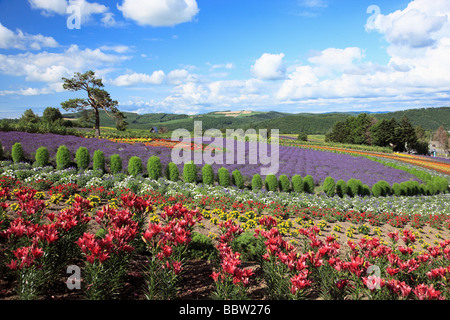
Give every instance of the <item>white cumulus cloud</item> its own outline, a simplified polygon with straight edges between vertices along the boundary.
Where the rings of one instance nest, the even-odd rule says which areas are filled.
[[[41,10],[43,14],[49,15],[54,13],[62,15],[66,14],[66,9],[67,11],[68,4],[66,0],[29,0],[29,2],[32,8]]]
[[[442,34],[450,32],[449,25],[450,2],[445,0],[414,0],[403,10],[398,10],[392,13],[386,15],[382,14],[377,15],[374,19],[369,19],[365,29],[368,31],[377,31],[385,35],[385,39],[393,46],[412,48],[420,48],[433,46]]]
[[[158,85],[162,84],[165,78],[165,73],[161,70],[155,71],[150,75],[142,73],[134,73],[122,75],[110,82],[117,86],[128,86],[145,84],[149,84]]]
[[[276,80],[284,78],[286,70],[282,60],[286,56],[282,53],[278,54],[274,54],[264,53],[254,64],[251,69],[253,74],[259,79],[264,80]]]
[[[113,66],[128,58],[128,57],[120,55],[106,53],[99,49],[81,49],[76,45],[72,45],[60,53],[53,53],[45,52],[35,53],[29,52],[13,55],[0,54],[0,74],[22,77],[27,81],[43,82],[50,84],[55,84],[60,83],[62,77],[69,77],[73,76],[74,72],[84,72],[87,70],[101,70],[108,67]]]
[[[81,19],[83,23],[85,23],[90,20],[92,15],[97,14],[101,14],[102,16],[101,21],[104,26],[112,26],[116,24],[113,14],[108,7],[102,4],[94,2],[89,2],[85,0],[28,0],[32,8],[37,10],[41,10],[41,13],[46,16],[56,14],[61,15],[65,15],[69,14],[68,9],[71,6],[75,6],[79,8],[81,15]]]
[[[317,74],[328,74],[331,72],[343,72],[348,71],[354,68],[354,63],[362,59],[363,55],[362,50],[356,47],[350,47],[345,49],[335,48],[329,48],[322,51],[318,54],[308,59],[309,62],[313,64],[316,68]]]
[[[172,26],[186,22],[190,22],[198,14],[199,10],[196,0],[150,0],[152,1],[144,0],[124,0],[122,4],[117,6],[122,13],[124,17],[135,21],[140,25],[146,25],[158,27]]]
[[[59,45],[57,41],[54,38],[41,35],[41,34],[34,35],[25,33],[20,30],[18,30],[15,32],[7,28],[0,23],[0,48],[4,49],[37,50],[41,50],[41,48],[50,47],[58,47]]]

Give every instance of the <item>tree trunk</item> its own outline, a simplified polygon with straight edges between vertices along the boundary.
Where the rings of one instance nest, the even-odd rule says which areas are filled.
[[[95,134],[96,138],[100,138],[100,120],[99,111],[96,107],[95,112]]]

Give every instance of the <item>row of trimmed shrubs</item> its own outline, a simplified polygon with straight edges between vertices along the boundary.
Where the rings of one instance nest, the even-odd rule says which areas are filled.
[[[359,179],[350,179],[347,183],[341,179],[335,183],[333,178],[327,177],[324,182],[323,187],[325,193],[330,196],[337,194],[341,197],[346,194],[351,197],[360,196],[369,196],[371,195],[375,197],[395,195],[396,196],[435,195],[433,194],[444,193],[448,190],[448,182],[445,178],[435,177],[425,183],[419,184],[419,181],[406,181],[399,183],[395,183],[391,186],[388,182],[381,180],[374,184],[371,188],[364,184]]]
[[[372,195],[376,197],[394,195],[405,195],[409,196],[416,195],[432,195],[448,191],[448,180],[441,177],[432,177],[425,183],[420,184],[416,181],[408,181],[400,183],[395,183],[391,186],[387,182],[382,180],[370,187],[364,184],[358,179],[351,179],[346,182],[342,180],[335,181],[332,177],[327,177],[323,184],[323,192],[331,197],[337,195],[341,197],[347,195],[351,197]],[[302,193],[315,193],[315,183],[311,174],[304,177],[296,175],[289,179],[286,175],[282,175],[278,178],[274,175],[269,175],[263,180],[259,174],[255,174],[251,181],[251,188],[256,191],[264,188],[269,191],[297,192]],[[216,182],[223,187],[235,186],[241,189],[245,188],[244,178],[239,170],[234,170],[231,174],[227,168],[218,168],[217,179],[211,165],[205,164],[202,169],[202,180],[198,182],[197,167],[193,162],[184,164],[182,175],[184,181],[190,183],[200,182],[206,185],[212,185]],[[180,173],[176,163],[170,162],[163,171],[159,156],[152,156],[148,159],[146,168],[149,178],[156,180],[163,176],[169,180],[176,181],[180,179]],[[63,145],[58,148],[56,155],[56,169],[64,169],[74,164],[69,149]],[[80,147],[76,152],[74,161],[78,169],[84,170],[89,167],[91,160],[88,148]],[[144,166],[140,157],[134,156],[129,159],[127,169],[128,174],[135,176],[144,173]],[[105,157],[101,150],[96,150],[93,155],[92,169],[106,171]],[[49,153],[46,147],[41,147],[36,151],[35,158],[37,166],[49,166]],[[109,170],[113,175],[122,172],[123,168],[121,156],[117,154],[110,156]],[[24,153],[20,143],[15,143],[12,148],[11,155],[14,162],[24,161]]]
[[[360,196],[372,196],[376,197],[393,195],[398,196],[431,195],[448,192],[448,183],[447,179],[440,177],[434,177],[425,183],[420,184],[416,181],[407,181],[399,183],[395,183],[391,186],[386,181],[382,180],[373,185],[371,189],[368,185],[362,183],[360,179],[350,179],[346,182],[341,179],[336,182],[332,177],[327,177],[324,181],[322,187],[325,194],[330,197],[337,195],[342,198],[346,195],[351,197]],[[308,175],[303,178],[298,175],[293,176],[291,180],[285,175],[281,175],[277,181],[276,175],[268,175],[265,180],[265,188],[270,191],[278,191],[288,192],[293,191],[297,192],[314,193],[315,184],[312,176]],[[255,175],[252,180],[252,189],[261,189],[260,179],[259,175]],[[256,188],[254,182],[256,178]]]
[[[67,146],[61,145],[58,149],[56,155],[56,168],[60,170],[76,165],[78,169],[83,170],[87,169],[90,165],[91,161],[91,155],[86,147],[80,147],[75,154],[75,158],[73,161],[71,153]],[[34,165],[41,167],[50,166],[50,155],[48,149],[42,146],[36,150]],[[93,155],[92,162],[92,169],[106,171],[106,166],[104,153],[100,150],[96,150]],[[11,157],[14,163],[23,162],[27,160],[24,153],[21,143],[16,143],[12,146],[11,153]],[[119,155],[114,155],[110,157],[110,171],[114,173],[118,173],[122,171],[122,161]]]

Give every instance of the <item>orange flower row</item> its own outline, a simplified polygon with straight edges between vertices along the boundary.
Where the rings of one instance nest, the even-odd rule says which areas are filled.
[[[176,146],[184,149],[210,151],[214,150],[217,151],[222,151],[222,149],[217,147],[206,145],[202,145],[196,144],[192,142],[190,143],[170,140],[164,139],[156,139],[134,138],[129,138],[125,139],[107,139],[114,142],[134,144],[137,143],[141,143],[146,146],[157,147],[175,148]]]

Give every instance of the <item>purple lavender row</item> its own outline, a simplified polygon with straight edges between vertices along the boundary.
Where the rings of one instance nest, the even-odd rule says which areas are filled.
[[[390,184],[413,180],[420,181],[414,176],[401,170],[390,168],[363,157],[355,157],[348,155],[316,150],[285,146],[279,146],[279,167],[278,176],[284,174],[291,177],[297,174],[303,176],[312,175],[316,183],[321,183],[329,176],[337,180],[341,179],[347,181],[352,178],[359,179],[370,187],[380,180],[385,180]],[[135,156],[140,157],[144,165],[151,156],[155,155],[159,157],[163,166],[172,161],[172,149],[164,147],[154,147],[137,144],[118,143],[107,140],[50,134],[36,134],[20,132],[0,132],[0,140],[5,150],[10,151],[14,143],[21,142],[27,159],[33,159],[33,155],[38,148],[43,146],[48,149],[51,157],[55,157],[58,147],[63,144],[68,147],[73,156],[79,147],[86,147],[92,155],[97,150],[103,150],[107,162],[112,154],[120,154],[125,168],[130,157]],[[236,169],[240,170],[241,174],[250,178],[255,174],[260,174],[261,164],[249,164],[248,160],[243,164],[237,164],[238,153],[231,164],[226,164],[226,153],[217,153],[216,156],[223,157],[223,164],[211,164],[215,172],[221,167],[225,167],[231,172]],[[250,148],[249,144],[254,142],[245,142],[245,159],[251,158],[250,149],[255,153],[256,148]],[[201,168],[205,163],[204,158],[202,163],[197,165]],[[177,165],[182,173],[183,164]],[[269,145],[267,156],[271,155]],[[235,151],[238,142],[234,141]],[[222,145],[226,147],[225,139]]]

